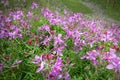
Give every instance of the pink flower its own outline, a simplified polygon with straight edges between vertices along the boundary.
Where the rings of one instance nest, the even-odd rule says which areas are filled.
[[[114,39],[113,34],[111,31],[107,31],[101,34],[101,41],[112,41]]]
[[[3,64],[0,63],[0,73],[1,73],[3,68]]]
[[[47,35],[46,37],[42,43],[44,44],[42,45],[46,45],[46,46],[50,44],[48,43],[52,40],[52,36],[48,37]]]
[[[54,56],[54,55],[50,53],[48,54],[41,54],[41,56],[39,56],[35,55],[35,61],[32,61],[32,63],[37,65],[38,67],[38,69],[36,71],[37,73],[41,71],[43,71],[49,68],[47,67],[51,65],[48,61],[48,60],[52,60]]]
[[[108,69],[114,69],[116,73],[117,72],[120,72],[120,58],[118,57],[114,58],[113,58],[110,63],[111,64],[109,64],[105,67]]]
[[[20,9],[19,11],[17,11],[13,13],[14,12],[8,13],[10,14],[8,15],[13,17],[13,20],[19,20],[23,17],[23,13]]]
[[[42,63],[40,64],[38,69],[36,70],[36,74],[37,73],[44,69],[45,63],[44,62],[40,62]]]
[[[39,27],[38,26],[38,31],[44,30],[48,32],[49,34],[50,32],[50,27],[48,25],[44,25]]]
[[[37,3],[33,2],[31,7],[32,9],[39,8],[39,5]]]
[[[114,69],[114,66],[111,64],[109,64],[109,66],[108,64],[106,68],[109,69]]]
[[[11,25],[10,28],[11,31],[8,32],[8,35],[9,39],[14,39],[18,37],[21,38],[22,36],[20,29],[16,26],[15,25]]]
[[[1,0],[1,2],[4,6],[8,6],[9,4],[9,2],[7,1]]]
[[[33,15],[33,13],[29,11],[27,14],[27,17],[31,18]]]
[[[5,20],[5,22],[11,22],[10,16],[9,18],[8,16]]]
[[[64,77],[65,77],[65,80],[70,80],[70,76],[67,72]]]
[[[64,41],[60,38],[62,38],[62,34],[58,34],[58,36],[56,37],[54,37],[54,46],[58,45],[59,44],[64,44]]]
[[[49,79],[54,79],[63,78],[61,77],[60,77],[62,70],[62,66],[64,66],[63,62],[62,64],[62,59],[59,57],[58,57],[53,67],[51,72],[49,74]]]
[[[118,25],[114,23],[111,24],[112,27],[116,27]]]
[[[37,63],[42,62],[42,56],[38,57],[40,56],[35,55],[35,59]]]
[[[54,37],[54,49],[53,53],[56,54],[60,55],[61,56],[62,56],[62,52],[64,49],[66,45],[64,41],[63,39],[62,41],[62,34],[58,34],[58,36]]]
[[[42,59],[42,56],[39,56],[35,55],[35,62],[33,61],[31,62],[37,65],[38,66],[38,70],[37,68],[36,72],[37,73],[44,69],[45,63]]]
[[[105,60],[107,60],[109,62],[114,58],[118,57],[116,55],[116,50],[115,49],[111,49],[110,47],[110,51],[105,53]]]
[[[81,57],[81,59],[87,59],[93,62],[95,65],[98,64],[97,57],[99,56],[99,52],[95,51],[97,50],[94,50],[87,52],[85,56]]]

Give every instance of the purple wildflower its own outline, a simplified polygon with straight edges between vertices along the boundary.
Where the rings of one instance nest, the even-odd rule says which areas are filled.
[[[100,53],[95,50],[93,50],[88,52],[87,52],[85,56],[81,57],[81,59],[88,59],[94,63],[96,65],[98,63],[97,58],[99,54]]]
[[[120,58],[118,57],[117,57],[112,59],[110,64],[108,64],[106,68],[109,69],[114,69],[116,73],[117,71],[120,72]]]
[[[101,41],[111,41],[115,38],[113,38],[113,33],[110,31],[108,31],[104,33],[101,35]]]
[[[9,6],[9,2],[7,1],[1,0],[1,3],[5,6]]]
[[[74,34],[74,31],[68,29],[68,27],[63,28],[65,29],[66,33],[66,38],[72,38]]]
[[[58,34],[58,36],[56,37],[54,37],[54,49],[53,53],[55,53],[56,55],[56,53],[61,56],[62,56],[62,52],[66,45],[64,41],[65,40],[60,39],[62,38],[62,34]]]
[[[39,5],[37,3],[33,2],[31,7],[32,9],[39,8]]]
[[[35,55],[35,58],[36,62],[32,62],[36,64],[42,62],[42,56],[38,57],[40,56]]]
[[[11,18],[9,17],[8,16],[5,20],[5,22],[11,22]]]
[[[37,65],[39,67],[36,71],[36,73],[37,73],[44,69],[45,63],[42,59],[42,54],[40,57],[36,55],[35,58],[36,61],[35,62],[31,62]]]
[[[58,36],[54,38],[54,42],[55,40],[54,45],[55,46],[57,46],[57,44],[64,44],[64,41],[60,38],[62,38],[62,34],[58,34]]]
[[[39,26],[38,31],[44,30],[48,32],[49,34],[50,32],[50,27],[48,25],[44,25],[40,27]]]
[[[46,9],[42,9],[42,13],[44,16],[44,17],[48,19],[51,25],[58,25],[62,23],[63,22],[61,17],[59,16],[56,15],[58,14],[52,13],[47,7]]]
[[[29,23],[28,25],[28,20],[22,20],[20,22],[22,27],[23,25],[23,28],[28,29],[30,29],[32,27]]]
[[[0,74],[2,72],[3,68],[3,64],[0,63]]]
[[[47,35],[46,37],[42,43],[44,44],[42,45],[49,45],[49,43],[52,39],[52,36],[48,37]]]
[[[70,76],[67,72],[64,77],[65,79],[66,80],[70,80]]]
[[[33,13],[29,11],[27,14],[27,17],[31,18],[33,15]]]
[[[4,6],[9,6],[9,2],[7,0],[4,4]]]
[[[20,20],[23,16],[23,12],[19,10],[20,11],[17,11],[13,13],[14,12],[9,13],[9,16],[13,17],[13,20]]]
[[[9,39],[13,39],[17,37],[17,36],[21,38],[22,34],[20,33],[20,29],[16,26],[15,25],[11,25],[10,28],[10,30],[8,34]]]
[[[109,62],[114,58],[118,57],[116,55],[116,50],[115,49],[111,49],[110,47],[110,51],[105,53],[105,57],[102,58],[106,60]]]
[[[60,76],[62,72],[62,66],[64,66],[63,62],[62,64],[62,59],[59,57],[58,57],[53,67],[51,72],[49,73],[49,77],[47,78],[52,79],[56,79],[60,78]],[[61,76],[61,78],[62,78],[62,77]]]
[[[38,69],[36,70],[36,74],[37,73],[43,70],[44,69],[45,63],[44,62],[40,62],[42,63],[40,64]]]

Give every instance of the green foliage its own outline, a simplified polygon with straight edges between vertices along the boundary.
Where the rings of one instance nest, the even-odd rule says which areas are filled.
[[[72,39],[68,39],[66,40],[67,48],[68,50],[72,49],[73,45],[74,45]]]
[[[51,27],[51,29],[56,31],[56,34],[63,34],[61,35],[65,36],[66,32],[63,30],[61,26],[57,26],[55,25]]]
[[[92,2],[91,1],[95,3],[95,4],[100,6],[105,12],[105,14],[106,14],[110,17],[116,20],[120,20],[120,4],[119,6],[120,2],[119,0],[90,0],[88,1]],[[114,1],[116,1],[115,5],[114,2]],[[108,3],[107,1],[108,1],[110,2]]]
[[[68,8],[69,9],[72,11],[77,13],[80,12],[85,14],[92,13],[92,12],[89,8],[84,5],[78,0],[61,0],[63,4],[65,4]]]
[[[42,26],[44,24],[48,24],[49,23],[46,19],[42,18],[39,19],[41,20],[34,20],[30,21],[30,23],[32,26],[30,30],[30,31],[35,33],[38,34],[37,31],[38,33],[38,27]]]

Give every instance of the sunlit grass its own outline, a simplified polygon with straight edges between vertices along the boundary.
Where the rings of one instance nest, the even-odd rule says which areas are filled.
[[[115,19],[116,20],[120,20],[120,0],[116,0],[116,4],[113,3],[114,0],[109,0],[109,3],[105,2],[108,0],[88,0],[93,2],[94,2],[94,3],[102,8],[102,10],[104,10],[106,14],[107,15],[111,18]]]
[[[65,6],[66,5],[71,11],[76,12],[80,12],[85,14],[92,13],[92,12],[88,7],[84,5],[78,0],[61,0]]]

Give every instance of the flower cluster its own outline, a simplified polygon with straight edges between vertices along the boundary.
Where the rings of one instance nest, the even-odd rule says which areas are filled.
[[[40,57],[36,55],[35,58],[36,61],[35,62],[31,62],[37,65],[39,68],[35,71],[38,72],[43,71],[49,68],[50,66],[50,62],[52,61],[53,62],[54,55],[52,54],[41,54],[41,56]]]
[[[51,25],[59,25],[63,22],[61,17],[59,15],[58,17],[56,13],[52,13],[48,8],[44,9],[43,7],[42,12],[42,13],[46,19],[48,19]]]
[[[11,12],[10,11],[9,16],[12,17],[13,20],[20,20],[23,16],[23,12],[21,10],[17,10],[19,11]]]
[[[117,56],[117,51],[120,51],[119,45],[120,41],[120,29],[118,28],[104,28],[107,26],[100,20],[93,20],[91,21],[84,18],[83,14],[79,13],[70,14],[66,12],[65,13],[64,15],[60,16],[57,12],[53,12],[48,9],[49,8],[43,9],[42,10],[42,12],[43,16],[46,21],[43,25],[42,20],[38,22],[37,26],[35,26],[36,33],[35,31],[34,33],[33,27],[29,24],[33,22],[33,23],[39,20],[37,17],[35,21],[31,21],[33,20],[35,16],[33,15],[32,11],[28,11],[26,15],[28,16],[24,16],[24,14],[22,10],[16,10],[12,12],[11,12],[6,16],[2,15],[2,10],[0,13],[0,39],[8,38],[9,39],[14,41],[15,43],[14,39],[19,38],[21,38],[25,36],[29,36],[25,39],[22,40],[27,42],[23,44],[19,43],[32,50],[34,47],[34,49],[33,53],[35,52],[35,54],[34,54],[29,54],[31,58],[33,55],[35,55],[35,60],[31,62],[37,66],[36,74],[40,72],[44,74],[46,80],[60,80],[64,79],[66,80],[70,80],[69,67],[67,66],[73,62],[68,60],[64,60],[64,59],[68,59],[69,53],[64,55],[64,52],[68,52],[65,50],[69,50],[78,53],[87,53],[80,58],[83,59],[87,59],[91,61],[94,65],[104,65],[101,63],[105,62],[104,68],[105,67],[108,69],[114,69],[116,73],[117,72],[120,72],[120,58],[118,54]],[[13,68],[17,66],[18,64],[22,63],[22,60],[16,60],[12,65]],[[46,53],[41,52],[40,56],[36,55],[36,53],[39,48],[43,51],[45,50],[49,50],[49,52],[45,51]],[[31,7],[32,9],[39,8],[39,5],[35,2],[33,2]],[[4,71],[3,70],[3,64],[0,64],[0,72]],[[4,0],[0,1],[4,4],[6,4]],[[29,53],[27,52],[22,52],[27,55]],[[67,44],[67,40],[70,40],[70,44],[69,41]],[[116,24],[112,24],[113,27]],[[35,42],[34,45],[33,44],[32,46],[33,42]],[[77,55],[78,57],[78,54],[74,54]],[[37,27],[38,30],[36,30]]]
[[[99,52],[95,51],[97,50],[94,50],[87,52],[85,56],[81,57],[81,59],[88,59],[94,63],[95,65],[98,64],[97,57],[98,59]]]
[[[100,64],[102,64],[99,62],[103,61],[102,62],[106,61],[104,62],[108,63],[106,67],[108,69],[114,69],[116,73],[117,72],[120,72],[120,58],[118,55],[117,57],[116,50],[111,48],[110,47],[110,51],[108,52],[102,52],[94,50],[87,52],[85,56],[84,54],[83,58],[82,56],[81,59],[87,59],[93,62],[95,65]]]
[[[64,49],[66,45],[64,41],[65,40],[60,39],[62,38],[62,34],[58,34],[58,36],[55,36],[54,39],[54,49],[53,53],[55,54],[59,54],[57,55],[62,56],[62,52]]]
[[[52,66],[52,70],[49,74],[49,78],[52,79],[61,79],[62,77],[62,73],[61,75],[62,71],[62,66],[64,66],[63,62],[62,64],[62,59],[58,57],[53,67]]]
[[[109,69],[114,69],[116,73],[117,72],[120,72],[120,57],[116,55],[116,50],[112,49],[109,50],[111,51],[106,54],[106,59],[108,62],[108,64],[106,68]]]
[[[9,4],[8,0],[1,0],[2,5],[7,6],[9,6]]]
[[[18,26],[14,25],[11,24],[11,19],[8,17],[6,17],[2,15],[0,17],[1,19],[0,20],[1,24],[0,25],[1,25],[0,30],[0,38],[8,37],[10,39],[15,39],[17,37],[21,38],[22,36],[20,28]]]
[[[63,55],[62,54],[62,52],[66,45],[64,40],[71,39],[74,44],[73,49],[74,50],[78,53],[80,51],[81,51],[84,46],[90,46],[92,48],[94,44],[98,44],[99,42],[104,43],[113,43],[114,45],[118,44],[119,40],[119,30],[115,29],[117,28],[113,29],[105,28],[106,25],[100,20],[89,21],[85,20],[82,16],[84,15],[77,13],[78,14],[69,15],[69,14],[65,16],[60,16],[56,13],[52,13],[48,8],[46,9],[42,9],[42,13],[46,19],[50,22],[50,26],[46,26],[44,29],[46,31],[50,33],[51,32],[50,30],[52,24],[53,25],[61,25],[61,28],[66,32],[66,36],[61,36],[63,35],[62,34],[58,34],[58,36],[53,35],[49,38],[45,38],[45,42],[44,43],[48,42],[52,40],[51,37],[54,38],[54,45],[53,54],[55,51],[60,54],[59,56]],[[110,63],[115,63],[114,60],[111,62],[112,60],[109,61],[107,58],[110,58],[106,55],[116,55],[116,54],[110,47],[110,52],[101,52],[101,48],[102,50],[104,47],[102,48],[98,47],[100,48],[97,50],[96,49],[94,50],[88,51],[85,56],[81,57],[81,59],[88,59],[94,63],[94,65],[100,64],[98,58],[102,61],[106,61],[106,63]],[[63,37],[63,41],[61,38]],[[118,58],[115,59],[119,60]],[[106,68],[109,68],[109,64],[108,67]],[[39,28],[42,29],[42,27]],[[112,68],[113,70],[113,65]],[[111,68],[111,64],[110,65]],[[115,70],[115,67],[114,68]]]
[[[62,67],[65,66],[63,63],[62,59],[59,57],[55,57],[55,55],[50,53],[48,54],[41,54],[41,56],[37,56],[36,54],[35,59],[36,60],[31,62],[35,64],[38,66],[38,69],[36,70],[37,74],[38,72],[42,72],[46,74],[43,75],[45,75],[48,80],[54,79],[52,80],[58,79],[62,79],[64,76],[66,80],[69,80],[69,75],[67,72],[65,76],[63,73],[63,71]]]

